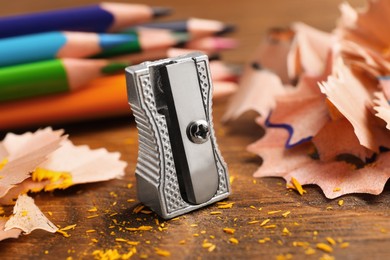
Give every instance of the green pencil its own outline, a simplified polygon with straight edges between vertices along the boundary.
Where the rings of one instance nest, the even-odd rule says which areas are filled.
[[[125,33],[136,38],[134,41],[129,41],[129,42],[114,46],[112,48],[104,50],[100,53],[92,57],[94,58],[105,58],[114,56],[140,52],[144,51],[167,48],[182,44],[188,42],[190,39],[190,34],[183,32],[173,32],[168,30],[160,29],[136,29],[133,31],[129,31]]]
[[[0,68],[0,102],[1,102],[52,94],[72,91],[84,86],[88,82],[93,79],[106,74],[111,74],[123,70],[129,63],[106,61],[108,60],[73,59],[68,59],[57,59],[20,65]]]

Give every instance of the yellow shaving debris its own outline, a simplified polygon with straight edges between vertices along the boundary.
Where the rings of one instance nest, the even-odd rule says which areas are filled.
[[[97,243],[98,241],[98,240],[94,238],[90,240],[94,243]]]
[[[257,184],[257,180],[253,179],[255,180],[252,180],[252,182],[253,184]]]
[[[218,208],[221,209],[228,209],[232,208],[234,203],[232,202],[233,203],[228,203],[219,205]]]
[[[86,210],[89,212],[97,212],[98,209],[95,207],[91,207],[93,208]]]
[[[137,228],[125,228],[126,230],[131,231],[148,231],[153,229],[153,227],[151,226],[141,226]]]
[[[318,259],[320,260],[333,260],[336,258],[327,254],[325,254]]]
[[[56,232],[61,234],[65,237],[67,238],[71,236],[66,232],[60,229],[59,228]]]
[[[332,238],[330,237],[326,237],[326,239],[330,245],[331,244],[332,246],[336,245],[336,241]]]
[[[294,247],[303,247],[305,248],[310,246],[311,245],[307,242],[298,241],[294,241],[293,244]]]
[[[155,250],[156,254],[160,256],[169,257],[171,254],[169,251],[158,248],[155,248]]]
[[[263,221],[260,225],[261,226],[265,226],[270,220],[271,219],[267,219]]]
[[[302,194],[307,192],[302,188],[302,187],[300,183],[293,177],[291,177],[291,181],[293,185],[300,195],[304,195]]]
[[[235,233],[235,229],[231,228],[224,228],[223,231],[228,234],[234,234]]]
[[[257,241],[261,244],[268,242],[266,241],[270,241],[272,240],[268,237],[266,237]]]
[[[38,182],[45,180],[49,180],[50,182],[49,184],[44,187],[45,191],[52,191],[56,189],[65,189],[72,185],[73,183],[72,179],[72,175],[68,172],[53,171],[51,170],[40,168],[36,168],[34,172],[32,172],[32,180]]]
[[[99,216],[100,215],[97,214],[93,215],[87,216],[88,219],[95,218]]]
[[[197,224],[192,224],[189,226],[193,227],[197,227],[199,225]]]
[[[263,226],[265,229],[275,228],[278,227],[274,224],[271,225]]]
[[[215,250],[216,246],[214,243],[212,246],[208,248],[208,251],[211,252]]]
[[[46,213],[50,216],[52,216],[54,214],[50,211],[49,211]],[[1,211],[0,209],[0,213],[1,215]]]
[[[324,243],[317,243],[316,247],[321,250],[325,252],[329,253],[333,252],[333,248],[330,246]]]
[[[229,179],[231,185],[235,179],[235,176],[230,176]]]
[[[86,233],[92,233],[97,231],[93,229],[92,229],[88,230],[86,230]]]
[[[0,215],[3,215],[5,213],[4,208],[0,206]],[[50,214],[49,213],[49,215],[50,215]]]
[[[128,189],[130,189],[134,186],[133,185],[132,183],[128,183],[127,186]]]
[[[0,161],[0,171],[8,162],[8,158],[4,158],[4,159],[1,160],[3,161]]]
[[[272,214],[276,214],[282,212],[282,210],[274,210],[276,211],[271,211],[267,212],[267,214],[272,215]]]
[[[133,213],[139,213],[145,206],[141,204],[142,205],[138,205],[138,206],[134,208]]]
[[[345,248],[349,247],[350,243],[349,245],[349,242],[344,242],[340,244],[340,248]]]
[[[287,211],[281,215],[286,218],[288,218],[286,217],[292,213],[289,211]]]
[[[251,204],[250,208],[255,209],[256,209],[256,207],[252,205]]]
[[[77,225],[78,224],[72,224],[74,225],[69,225],[61,229],[63,231],[74,230]]]
[[[258,220],[255,220],[248,222],[248,224],[255,224],[261,222]]]
[[[305,252],[306,255],[312,255],[316,253],[315,249],[309,247],[309,248],[306,249]]]
[[[240,242],[235,238],[229,238],[229,242],[233,244],[237,244]]]
[[[344,200],[339,200],[338,203],[339,206],[343,206],[344,204]]]
[[[291,235],[290,231],[285,227],[284,226],[283,232],[282,230],[283,235]]]
[[[284,255],[278,255],[276,258],[276,260],[289,260],[293,259],[293,256],[291,254],[288,254]]]
[[[209,240],[205,239],[202,244],[203,249],[204,248],[207,248],[208,251],[211,252],[216,248],[216,245],[212,243],[211,243],[207,241]]]
[[[99,250],[97,250],[93,251],[92,255],[94,256],[94,259],[105,260],[110,260],[121,259],[125,259],[123,260],[129,259],[136,253],[136,249],[135,248],[131,248],[129,252],[124,254],[120,254],[117,249]]]
[[[122,242],[126,243],[130,245],[136,246],[141,242],[135,241],[131,241],[126,239],[120,238],[116,238],[115,241],[118,242]]]
[[[333,192],[337,192],[341,191],[341,188],[337,187],[336,186],[333,190]]]
[[[220,211],[214,211],[209,213],[212,215],[218,215],[223,213]]]

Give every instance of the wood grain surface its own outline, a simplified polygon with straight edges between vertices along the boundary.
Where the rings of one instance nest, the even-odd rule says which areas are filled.
[[[0,259],[83,259],[93,259],[93,250],[117,249],[121,253],[126,253],[134,246],[119,240],[137,241],[135,259],[146,257],[153,259],[162,257],[156,253],[156,248],[169,251],[172,259],[276,259],[278,255],[295,259],[318,259],[329,256],[338,259],[387,259],[390,255],[390,190],[388,184],[381,196],[351,195],[343,196],[344,206],[338,206],[338,200],[327,200],[317,186],[307,187],[307,193],[302,196],[285,188],[285,181],[275,178],[253,179],[252,174],[261,163],[261,159],[247,152],[244,148],[262,135],[262,130],[246,119],[232,125],[222,125],[219,120],[226,106],[225,101],[214,104],[214,120],[218,144],[233,177],[232,194],[226,202],[235,204],[229,209],[219,209],[216,204],[170,221],[165,221],[146,211],[137,214],[132,211],[138,206],[134,173],[137,155],[137,131],[131,113],[128,117],[63,126],[75,144],[86,144],[94,148],[105,147],[110,151],[121,151],[123,160],[128,162],[125,179],[78,186],[66,190],[32,195],[44,213],[52,212],[51,220],[62,227],[77,224],[74,230],[67,231],[71,236],[66,238],[59,234],[52,234],[36,230],[30,235],[0,242]],[[267,28],[273,26],[285,26],[294,21],[303,21],[324,30],[332,30],[339,13],[336,6],[342,1],[330,0],[285,0],[261,1],[257,0],[227,1],[218,0],[210,1],[156,1],[148,0],[143,3],[175,7],[176,12],[169,18],[197,17],[217,19],[237,25],[238,31],[232,35],[241,41],[240,48],[223,55],[226,61],[242,64],[250,57]],[[0,14],[5,15],[92,3],[96,1],[78,0],[36,1],[20,0],[3,3]],[[317,243],[329,244],[328,237],[336,240],[333,251],[328,253],[316,248]],[[152,225],[152,231],[132,231],[125,229]],[[206,240],[216,246],[212,252],[202,246]],[[235,228],[235,234],[224,233],[223,228]],[[305,254],[308,246],[316,250],[312,255]],[[270,219],[266,227],[259,224],[266,219]],[[351,1],[355,6],[364,3],[360,1]],[[92,207],[97,207],[97,212],[88,212]],[[237,239],[238,245],[228,240],[232,238]]]

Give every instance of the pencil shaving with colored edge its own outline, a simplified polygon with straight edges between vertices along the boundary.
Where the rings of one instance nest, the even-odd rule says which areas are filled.
[[[390,121],[388,100],[390,96],[390,89],[387,76],[390,72],[388,44],[380,44],[389,41],[390,35],[382,23],[388,17],[387,10],[390,10],[390,3],[382,0],[370,1],[366,9],[358,11],[347,4],[340,5],[342,14],[337,27],[332,33],[322,32],[301,23],[292,24],[291,28],[294,32],[287,57],[277,59],[286,63],[291,81],[296,77],[296,87],[288,89],[291,82],[279,80],[285,76],[283,70],[279,70],[280,75],[273,74],[281,83],[277,89],[284,90],[267,97],[272,101],[262,102],[264,95],[257,86],[265,86],[270,82],[262,78],[252,81],[244,81],[246,77],[254,80],[253,71],[246,71],[241,82],[242,86],[235,95],[226,115],[227,119],[236,117],[247,110],[255,108],[261,115],[256,121],[265,128],[265,137],[250,145],[247,149],[263,158],[263,163],[254,174],[255,177],[277,176],[282,177],[288,182],[293,179],[302,185],[313,184],[320,186],[327,198],[334,198],[351,193],[380,194],[390,176],[387,170],[390,144],[390,134],[388,126]],[[254,67],[260,72],[268,69],[259,65]],[[274,52],[281,51],[286,56],[285,48],[275,48]],[[261,109],[259,104],[265,104]]]

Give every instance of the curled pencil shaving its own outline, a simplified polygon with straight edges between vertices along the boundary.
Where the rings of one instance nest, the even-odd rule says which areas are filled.
[[[67,136],[62,136],[63,132],[62,130],[54,131],[50,128],[46,128],[33,133],[26,133],[22,135],[7,134],[5,138],[1,143],[2,149],[2,157],[3,165],[0,170],[0,176],[2,177],[0,180],[0,197],[4,196],[13,186],[18,184],[30,177],[30,172],[36,168],[40,164],[44,162],[52,152],[59,148],[61,141],[65,139]]]
[[[371,158],[374,154],[374,152],[366,148],[359,143],[359,141],[353,131],[353,128],[350,122],[344,118],[336,120],[332,120],[325,124],[319,132],[313,137],[312,141],[316,148],[318,156],[321,161],[331,161],[336,159],[338,155],[346,154],[350,154],[359,158],[364,162],[366,159]]]
[[[390,87],[388,75],[390,75],[389,50],[390,35],[383,21],[389,22],[390,2],[382,0],[370,1],[366,9],[358,11],[347,4],[340,5],[342,14],[337,27],[332,34],[324,34],[323,42],[310,40],[302,35],[296,29],[288,60],[289,76],[298,76],[298,85],[290,91],[267,96],[271,99],[267,104],[272,104],[272,112],[268,119],[265,137],[248,146],[248,151],[255,153],[263,158],[263,163],[253,175],[257,177],[272,176],[282,177],[289,183],[293,178],[303,185],[310,184],[318,184],[328,199],[351,193],[361,193],[380,194],[390,176],[389,165],[390,131]],[[253,107],[262,107],[255,102],[261,102],[263,97],[253,96],[262,92],[249,92],[248,89],[267,84],[259,78],[238,91],[235,96],[236,100],[228,109],[234,108],[239,112],[234,117]],[[320,39],[320,36],[308,30],[314,38]],[[264,118],[257,121],[264,126]],[[247,101],[251,100],[250,104],[238,103]],[[304,38],[306,42],[298,44]],[[301,51],[307,51],[304,56]]]
[[[86,146],[75,146],[68,140],[62,140],[60,148],[53,152],[47,157],[46,161],[27,171],[31,173],[23,182],[16,185],[0,198],[0,202],[4,204],[10,204],[17,195],[30,191],[41,191],[39,190],[51,191],[55,189],[65,189],[76,184],[104,181],[123,177],[125,168],[127,164],[120,160],[120,153],[109,152],[105,149],[97,149],[93,150]]]
[[[336,64],[337,68],[337,75],[330,76],[327,81],[320,84],[321,91],[325,94],[331,103],[349,120],[353,127],[356,135],[359,140],[360,144],[378,153],[380,146],[390,147],[390,136],[386,129],[382,128],[368,108],[373,106],[371,90],[361,83],[354,75],[350,68],[349,68],[339,59]]]
[[[270,71],[266,70],[255,70],[251,67],[247,67],[241,80],[239,89],[232,98],[226,112],[225,113],[222,120],[227,121],[235,119],[247,111],[253,110],[263,116],[267,116],[269,113],[276,105],[275,97],[286,93],[290,87],[285,87],[277,75]]]
[[[17,228],[21,230],[26,234],[28,234],[34,230],[41,229],[52,233],[56,232],[58,228],[54,224],[48,220],[35,204],[33,199],[26,195],[20,195],[17,200],[13,210],[13,214],[7,222],[5,223],[4,230],[5,231]]]
[[[62,142],[62,146],[51,154],[45,162],[39,165],[39,168],[60,172],[68,172],[71,176],[72,184],[78,184],[102,181],[123,177],[125,168],[128,164],[120,160],[120,153],[116,152],[109,152],[104,148],[92,150],[87,145],[79,146],[75,146],[68,140]]]
[[[280,127],[286,129],[289,133],[289,137],[286,143],[287,148],[300,143],[311,139],[321,129],[324,124],[330,120],[329,114],[324,95],[319,90],[316,82],[324,77],[310,77],[306,75],[302,75],[297,87],[292,91],[284,95],[275,97],[276,101],[276,105],[269,118],[267,121],[267,125],[273,127]]]
[[[263,158],[263,163],[254,174],[255,177],[281,177],[285,179],[288,184],[293,176],[301,185],[314,184],[318,185],[323,191],[326,197],[332,199],[350,193],[359,193],[380,194],[383,190],[385,184],[390,175],[389,165],[390,153],[386,153],[380,154],[376,162],[372,164],[368,164],[363,167],[358,169],[353,165],[343,161],[337,161],[323,162],[312,158],[311,155],[314,150],[310,143],[301,144],[293,148],[286,150],[284,144],[287,134],[282,129],[272,128],[268,128],[264,138],[248,146],[248,151],[255,153]]]
[[[303,72],[310,76],[317,76],[322,74],[325,68],[327,59],[333,39],[331,34],[316,29],[310,26],[300,22],[296,22],[291,25],[292,29],[295,33],[295,36],[290,50],[288,54],[287,63],[289,77],[292,79],[299,77]]]

